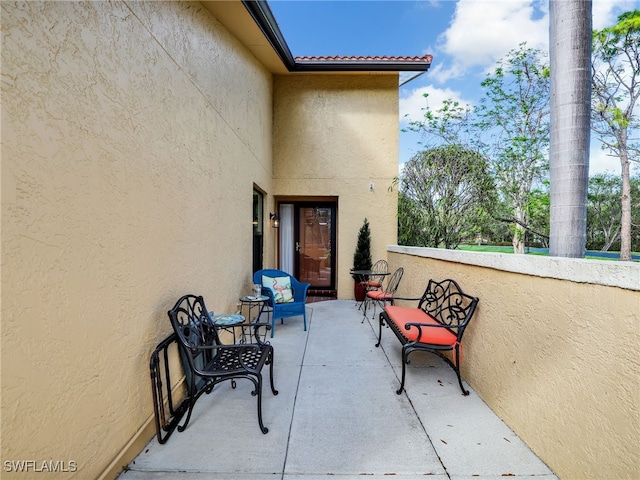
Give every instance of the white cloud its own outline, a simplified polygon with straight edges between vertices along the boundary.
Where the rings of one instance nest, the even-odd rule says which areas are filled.
[[[509,51],[518,47],[520,43],[525,42],[532,48],[548,49],[548,12],[547,3],[539,0],[459,0],[449,28],[441,35],[439,49],[451,57],[451,64],[446,71],[441,72],[439,79],[446,79],[460,76],[472,67],[490,68]]]
[[[405,125],[411,121],[418,121],[424,119],[424,114],[423,109],[428,106],[431,110],[437,110],[441,108],[443,101],[449,99],[456,100],[463,105],[471,103],[463,99],[460,92],[447,88],[442,89],[429,85],[426,86],[411,90],[405,95],[401,94],[399,101],[399,107],[400,121],[401,125]],[[426,99],[423,94],[429,94]]]
[[[600,148],[600,143],[597,141],[593,141],[591,145],[589,164],[589,177],[599,173],[610,173],[616,175],[620,175],[621,171],[620,162],[619,158],[613,156],[607,151]]]
[[[629,11],[638,8],[640,2],[636,0],[593,0],[592,5],[593,28],[598,30],[615,24],[618,15],[626,11]]]
[[[426,0],[428,1],[416,2],[416,7],[419,8],[429,8],[440,7],[441,5],[441,1],[439,0]]]
[[[589,167],[589,176],[600,173],[608,173],[616,175],[621,175],[621,167],[619,158],[611,155],[608,150],[604,150],[600,148],[601,142],[592,134],[592,140],[590,152]],[[636,175],[640,175],[640,164],[636,162],[631,162],[630,168],[632,176]]]
[[[462,67],[459,63],[455,63],[452,65],[446,65],[442,63],[438,63],[435,67],[429,69],[429,78],[433,79],[437,84],[443,84],[450,80],[459,78],[463,76],[467,68]]]
[[[526,42],[529,47],[548,51],[549,21],[548,2],[544,0],[458,0],[455,12],[448,27],[439,37],[439,44],[435,50],[437,59],[440,53],[448,57],[444,64],[440,63],[434,66],[430,75],[434,80],[441,84],[449,80],[462,77],[473,68],[479,68],[487,72],[492,71],[496,62],[511,50],[517,48],[520,43]],[[640,0],[593,0],[592,6],[593,16],[593,29],[600,29],[615,24],[618,14],[640,7]]]

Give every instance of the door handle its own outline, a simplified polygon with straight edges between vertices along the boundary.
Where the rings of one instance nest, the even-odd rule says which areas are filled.
[[[298,242],[297,241],[295,246],[296,252],[300,252],[300,243]]]

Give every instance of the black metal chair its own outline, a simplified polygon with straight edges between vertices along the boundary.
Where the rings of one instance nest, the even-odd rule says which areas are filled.
[[[367,293],[371,291],[382,290],[383,281],[385,276],[388,275],[388,265],[387,261],[382,259],[375,262],[369,270],[371,273],[361,277],[359,283],[364,293],[364,298],[358,307],[359,309],[364,311],[364,309],[367,297]]]
[[[398,288],[402,278],[404,270],[403,267],[399,267],[390,277],[384,290],[373,290],[366,292],[362,323],[367,316],[367,310],[372,303],[373,307],[373,312],[372,319],[374,319],[377,305],[382,307],[386,304],[394,305],[394,296]]]
[[[210,393],[216,384],[231,380],[233,388],[237,379],[247,379],[254,383],[254,390],[250,393],[257,397],[258,420],[261,431],[266,434],[268,430],[263,424],[261,407],[262,399],[262,369],[267,363],[270,367],[269,377],[272,393],[277,396],[278,392],[274,387],[273,376],[273,347],[261,340],[260,328],[269,329],[268,323],[252,323],[224,327],[243,329],[240,336],[246,338],[246,329],[250,330],[249,338],[253,332],[254,343],[232,344],[223,344],[218,334],[218,330],[208,312],[202,296],[186,295],[179,299],[173,308],[167,312],[179,343],[187,384],[188,409],[187,416],[183,424],[177,427],[180,432],[184,430],[189,422],[194,405],[202,393]]]
[[[388,272],[388,264],[386,260],[378,260],[372,265],[371,270],[372,274],[368,276],[368,278],[364,279],[361,283],[365,289],[365,293],[374,290],[381,290],[383,285],[384,277]]]

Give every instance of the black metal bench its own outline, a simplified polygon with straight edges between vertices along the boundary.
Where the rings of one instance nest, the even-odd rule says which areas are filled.
[[[234,325],[224,325],[225,330],[240,329],[239,333],[233,337],[241,339],[241,343],[226,344],[222,342],[218,333],[219,328],[214,323],[208,312],[202,296],[186,295],[179,299],[175,305],[168,313],[174,333],[161,342],[151,356],[150,368],[154,402],[154,408],[157,438],[162,445],[177,426],[178,431],[183,431],[188,425],[194,405],[203,393],[210,393],[216,384],[230,380],[234,388],[238,379],[248,379],[255,385],[251,395],[257,396],[257,408],[259,428],[266,434],[269,430],[263,425],[262,414],[262,376],[261,371],[264,365],[270,365],[269,377],[272,393],[277,396],[273,380],[273,348],[269,343],[264,341],[269,324],[256,322]],[[172,386],[169,365],[169,350],[173,344],[177,345],[182,361],[187,386],[186,397],[176,407],[171,391]],[[177,425],[186,412],[186,419],[182,425]]]
[[[465,294],[454,280],[448,279],[439,282],[430,279],[426,289],[421,298],[404,298],[395,296],[393,300],[418,300],[417,308],[394,305],[386,305],[379,317],[379,333],[376,347],[380,346],[383,324],[387,324],[402,344],[402,373],[400,387],[396,393],[401,394],[405,385],[406,366],[409,362],[408,356],[415,351],[426,351],[440,356],[456,373],[460,387],[464,395],[470,394],[463,386],[460,374],[461,342],[463,334],[473,315],[479,300],[478,298]],[[445,352],[452,352],[452,359],[445,355]]]

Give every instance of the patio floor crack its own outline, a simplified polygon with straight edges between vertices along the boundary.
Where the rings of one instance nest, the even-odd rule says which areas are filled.
[[[281,475],[281,480],[284,480],[291,439],[291,433],[293,428],[293,424],[295,416],[299,390],[308,344],[309,338],[309,334],[313,325],[313,309],[309,309],[311,310],[307,327],[308,331],[305,337],[305,343],[300,364],[299,372],[297,381],[289,427],[289,432],[287,437],[287,441]]]

